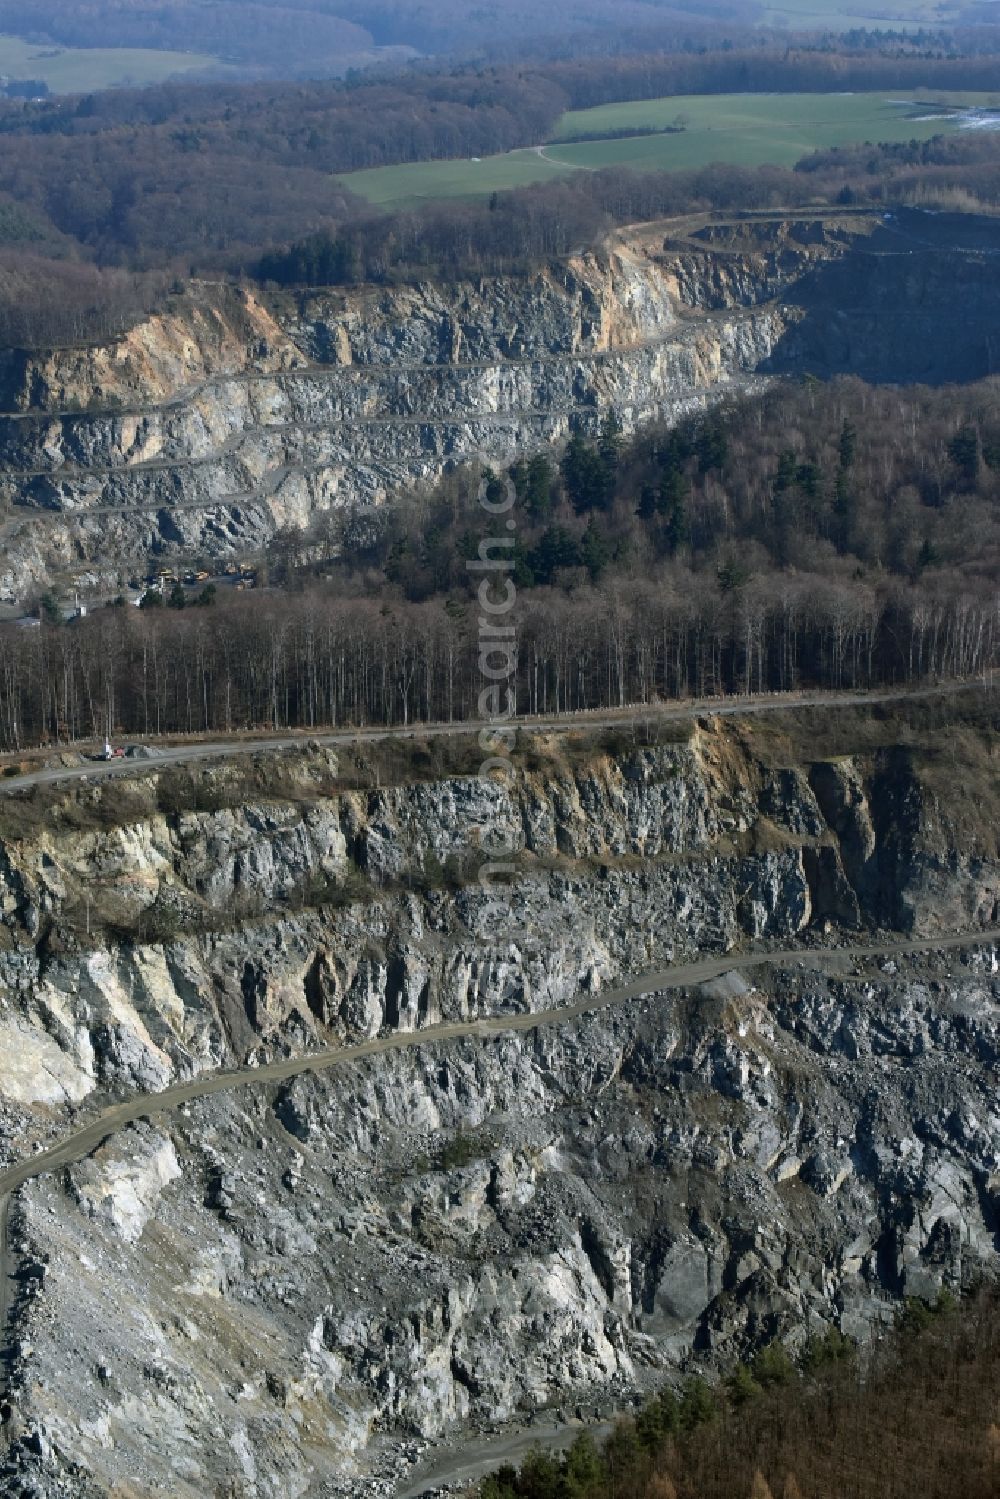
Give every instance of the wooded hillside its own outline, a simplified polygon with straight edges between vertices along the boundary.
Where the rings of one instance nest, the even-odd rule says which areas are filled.
[[[1000,389],[996,381],[943,391],[875,389],[850,380],[790,386],[625,443],[610,412],[598,443],[576,438],[565,449],[514,466],[516,532],[505,553],[517,594],[515,696],[519,711],[554,713],[723,692],[861,688],[983,673],[1000,661],[996,580],[1000,557]],[[385,526],[334,516],[311,537],[289,535],[270,557],[270,587],[203,607],[107,608],[83,622],[3,629],[0,653],[0,745],[99,734],[111,727],[136,734],[461,719],[476,716],[483,680],[479,667],[479,575],[467,566],[493,529],[477,499],[478,473],[467,471],[385,516]]]

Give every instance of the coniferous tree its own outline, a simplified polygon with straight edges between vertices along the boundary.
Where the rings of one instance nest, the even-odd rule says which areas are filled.
[[[951,440],[948,446],[949,457],[958,470],[963,482],[970,486],[974,484],[978,476],[980,459],[978,433],[971,424],[965,423]]]
[[[695,444],[699,473],[705,475],[714,470],[721,470],[725,465],[728,455],[728,443],[725,430],[717,415],[704,420],[700,425]]]
[[[657,509],[664,519],[663,533],[665,549],[673,556],[689,537],[689,526],[686,504],[689,493],[689,485],[681,472],[672,469],[663,479],[657,499]]]
[[[658,513],[660,496],[657,490],[650,484],[644,484],[640,491],[639,503],[636,512],[640,519],[647,523],[653,520]]]
[[[845,417],[841,430],[838,447],[840,470],[846,470],[852,467],[855,460],[857,444],[857,430],[849,419]]]
[[[611,554],[607,539],[598,525],[595,517],[592,516],[584,534],[580,547],[581,560],[587,568],[593,581],[597,581],[608,565]]]
[[[573,436],[567,446],[561,465],[562,478],[570,502],[579,515],[603,507],[613,492],[613,482],[604,460],[598,451],[579,434]]]
[[[612,409],[605,416],[601,425],[598,451],[607,471],[612,475],[617,472],[623,444],[623,428],[617,413]]]
[[[856,519],[857,505],[855,490],[846,470],[842,466],[838,471],[835,486],[833,505],[834,522],[834,541],[838,551],[843,553],[850,550]]]
[[[565,526],[555,525],[547,528],[528,556],[528,564],[536,580],[542,584],[550,584],[559,570],[580,565],[581,557],[580,546],[570,531]]]
[[[529,514],[533,520],[540,521],[546,519],[551,510],[554,473],[548,458],[542,453],[532,458],[527,465],[525,502]]]
[[[774,494],[783,494],[795,485],[798,472],[798,462],[794,451],[786,449],[779,454],[778,467],[773,480]]]

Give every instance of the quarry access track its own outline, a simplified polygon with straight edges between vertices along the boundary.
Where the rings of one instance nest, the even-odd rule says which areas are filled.
[[[354,1045],[329,1048],[256,1066],[201,1075],[153,1094],[142,1094],[111,1106],[55,1144],[0,1172],[0,1301],[2,1356],[0,1360],[0,1396],[4,1396],[5,1372],[10,1363],[8,1336],[13,1298],[14,1274],[8,1235],[10,1196],[29,1181],[79,1162],[129,1124],[163,1115],[191,1102],[239,1088],[287,1082],[296,1077],[400,1051],[469,1040],[483,1041],[565,1023],[626,1003],[672,990],[699,986],[730,973],[798,965],[821,971],[842,972],[857,962],[894,956],[996,945],[1000,940],[1000,927],[925,938],[900,938],[873,943],[824,948],[806,947],[728,953],[706,957],[642,975],[631,982],[560,1007],[534,1012],[507,1014],[435,1025],[413,1032],[393,1032]]]
[[[496,731],[498,723],[485,720],[464,720],[451,723],[415,723],[383,728],[347,728],[231,738],[183,744],[157,744],[153,739],[138,741],[153,751],[147,757],[89,761],[73,766],[57,765],[0,780],[0,797],[14,795],[33,787],[149,774],[170,767],[242,756],[315,748],[349,748],[382,741],[476,736],[482,731]],[[915,689],[889,689],[881,691],[790,693],[731,698],[707,698],[559,715],[516,717],[503,726],[530,733],[567,733],[599,729],[652,730],[659,724],[707,717],[744,717],[814,708],[842,708],[875,706],[993,690],[992,680],[952,681]],[[64,752],[86,753],[86,745],[65,745]]]
[[[542,369],[563,365],[568,361],[591,365],[652,350],[675,342],[682,333],[697,331],[730,321],[735,312],[749,309],[695,308],[678,301],[674,318],[661,332],[604,347],[562,348],[549,352],[511,353],[476,359],[367,361],[362,359],[341,363],[321,363],[303,356],[301,362],[273,369],[247,368],[215,372],[176,389],[161,401],[142,404],[0,410],[0,420],[26,425],[66,421],[119,420],[181,410],[208,393],[233,385],[307,382],[368,381],[398,375],[440,375],[455,372],[486,372],[497,368]],[[37,474],[58,475],[65,467],[14,471],[19,478]],[[335,426],[353,427],[356,419],[349,417],[342,420],[310,424],[317,430]],[[296,423],[264,423],[252,430],[266,433],[300,425]],[[143,466],[123,462],[107,472],[127,473]],[[406,419],[427,425],[455,424],[417,416]],[[367,418],[368,425],[391,425],[395,418]],[[770,310],[776,303],[756,303],[751,310]],[[479,414],[485,419],[494,419],[498,413],[487,411]],[[184,459],[172,466],[182,466]]]

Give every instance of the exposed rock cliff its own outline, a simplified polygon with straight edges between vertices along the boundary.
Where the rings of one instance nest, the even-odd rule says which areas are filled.
[[[342,508],[376,504],[464,459],[506,460],[595,425],[613,407],[627,431],[648,420],[671,417],[769,373],[848,371],[875,379],[961,379],[992,372],[1000,315],[993,272],[997,232],[986,220],[910,213],[889,219],[846,211],[807,219],[676,225],[633,232],[610,247],[522,278],[282,297],[269,306],[254,297],[205,284],[108,346],[4,356],[0,369],[0,462],[10,518],[3,526],[0,598],[19,598],[37,581],[59,575],[113,587],[151,555],[218,557],[261,549],[279,530],[306,530]]]
[[[6,529],[7,573],[0,575],[0,594],[23,594],[26,577],[111,561],[104,577],[135,569],[151,553],[218,556],[260,547],[282,528],[303,530],[328,510],[374,503],[463,459],[503,459],[567,437],[571,424],[593,429],[602,412],[614,407],[627,427],[684,410],[714,389],[750,372],[771,353],[784,324],[775,308],[687,317],[671,280],[646,253],[623,246],[605,258],[588,256],[522,280],[307,297],[269,313],[250,299],[158,317],[110,347],[16,362],[6,382],[8,404],[20,414],[0,418],[0,461],[14,516],[34,515]]]
[[[696,1361],[725,1363],[779,1334],[800,1338],[831,1321],[860,1336],[903,1294],[930,1294],[996,1267],[1000,1130],[993,1089],[1000,1052],[1000,982],[990,946],[955,953],[847,961],[839,974],[797,964],[622,1003],[528,1033],[431,1045],[204,1099],[114,1137],[87,1161],[19,1192],[11,1213],[21,1280],[9,1492],[136,1493],[282,1495],[393,1489],[421,1445],[467,1423],[506,1422],[567,1401],[610,1402]],[[454,759],[420,780],[312,750],[282,759],[53,794],[51,807],[5,809],[1,1036],[6,1150],[17,1155],[117,1093],[157,1089],[199,1071],[458,1017],[553,1009],[696,952],[796,941],[819,950],[829,923],[928,933],[997,922],[999,890],[992,710],[952,730],[945,773],[936,727],[853,718],[833,736],[815,722],[755,729],[705,722],[675,742],[544,740],[529,745],[514,789],[481,781]],[[510,901],[515,935],[480,925],[485,895],[465,881],[484,820],[522,832],[525,850]]]
[[[254,298],[207,286],[105,347],[5,356],[0,374],[0,462],[12,519],[4,526],[0,597],[21,597],[34,580],[68,573],[113,586],[151,554],[220,556],[260,548],[281,528],[306,529],[331,510],[381,502],[403,487],[438,476],[447,464],[469,458],[504,459],[566,437],[572,425],[590,429],[612,407],[626,426],[677,414],[756,370],[770,358],[787,326],[775,298],[816,255],[801,246],[768,271],[757,254],[719,270],[714,247],[664,258],[654,235],[526,277],[454,285],[309,295],[266,308]]]

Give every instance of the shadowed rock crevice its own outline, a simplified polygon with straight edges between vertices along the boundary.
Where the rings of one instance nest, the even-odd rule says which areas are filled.
[[[810,268],[781,294],[790,314],[786,330],[760,369],[781,374],[811,373],[822,378],[847,373],[872,383],[918,383],[932,385],[979,380],[1000,371],[1000,289],[997,272],[1000,249],[1000,225],[986,217],[902,209],[891,213],[841,258],[829,258]]]

